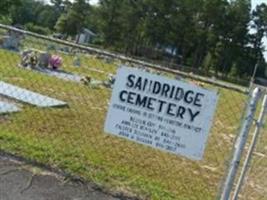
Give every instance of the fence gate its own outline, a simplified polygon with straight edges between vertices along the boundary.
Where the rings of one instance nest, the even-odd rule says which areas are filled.
[[[126,196],[148,199],[209,200],[216,199],[225,179],[232,157],[232,150],[237,136],[242,126],[246,106],[250,99],[248,89],[224,82],[165,68],[94,48],[82,46],[6,26],[0,24],[0,113],[0,150],[8,152],[34,160],[61,169],[73,175],[77,175],[106,189],[111,193],[119,197]],[[165,77],[169,79],[180,79],[185,82],[218,92],[219,98],[203,159],[199,161],[194,161],[184,157],[164,152],[111,135],[104,132],[104,124],[112,91],[112,86],[117,69],[121,65],[125,65]],[[267,168],[265,158],[266,142],[263,135],[254,156],[249,178],[242,193],[243,199],[264,199],[266,192],[264,173]]]

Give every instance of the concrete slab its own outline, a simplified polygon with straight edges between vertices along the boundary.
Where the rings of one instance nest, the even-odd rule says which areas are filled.
[[[67,105],[67,103],[59,100],[48,97],[32,91],[15,86],[11,84],[0,81],[0,94],[7,97],[15,99],[19,101],[40,107],[54,107],[63,106]]]
[[[43,73],[49,76],[57,77],[58,78],[63,80],[76,82],[80,82],[82,78],[83,77],[76,74],[70,73],[64,71],[58,70],[54,70],[46,68],[37,67],[37,68],[33,69],[41,73]]]
[[[17,112],[21,110],[14,104],[1,101],[0,102],[0,114],[4,114],[8,113]]]

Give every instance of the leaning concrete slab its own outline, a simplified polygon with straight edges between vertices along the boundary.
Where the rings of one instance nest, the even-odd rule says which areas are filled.
[[[15,99],[19,101],[40,107],[52,107],[63,106],[67,105],[67,103],[62,101],[57,100],[43,95],[18,87],[11,84],[6,83],[2,81],[0,81],[0,94],[7,97]]]
[[[0,102],[0,114],[4,114],[8,113],[17,112],[21,110],[14,104],[1,101]]]

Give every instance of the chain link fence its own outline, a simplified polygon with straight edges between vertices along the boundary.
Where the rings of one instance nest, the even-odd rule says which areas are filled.
[[[267,183],[267,178],[266,174],[267,166],[267,159],[266,154],[267,148],[266,143],[267,145],[266,137],[266,114],[267,113],[263,114],[263,120],[262,124],[258,124],[259,128],[260,127],[255,146],[249,163],[248,161],[248,169],[246,173],[244,178],[243,185],[241,185],[241,190],[238,196],[239,199],[246,200],[256,200],[254,199],[260,200],[267,199],[267,189],[266,191]],[[247,145],[245,149],[245,153],[247,154],[250,148],[252,143],[255,136],[256,120],[260,119],[259,118],[259,111],[255,117],[255,121],[254,126],[251,131],[251,135],[248,141]],[[264,103],[262,98],[258,106],[258,110],[263,109]],[[262,97],[267,94],[266,88],[261,87],[262,93]],[[254,85],[255,88],[258,85]],[[266,108],[265,111],[266,112]]]
[[[93,182],[115,194],[120,194],[141,199],[177,199],[182,200],[213,199],[217,197],[229,165],[236,136],[241,125],[244,111],[249,98],[248,89],[217,80],[175,70],[133,59],[124,56],[47,37],[1,25],[0,30],[0,106],[2,103],[0,119],[0,149],[18,155],[61,169],[72,175],[76,175]],[[116,71],[119,65],[125,65],[144,70],[173,79],[180,79],[186,82],[217,91],[219,99],[203,160],[199,161],[192,161],[183,157],[163,152],[104,133],[103,128],[110,99]],[[266,146],[263,138],[255,155],[258,164],[251,168],[251,172],[257,174],[259,178],[248,181],[244,194],[249,200],[250,190],[263,192],[266,184],[257,189],[257,181],[265,181],[261,175],[266,169],[266,161],[265,156]],[[255,199],[264,199],[265,195]]]
[[[246,178],[245,183],[241,192],[240,199],[252,200],[257,199],[262,200],[267,198],[267,192],[266,188],[267,186],[267,182],[266,173],[267,167],[266,162],[267,164],[266,157],[266,129],[265,127],[265,132],[264,134],[262,130],[262,134],[259,139],[259,143],[257,146],[256,150],[253,155],[253,156],[248,173]]]

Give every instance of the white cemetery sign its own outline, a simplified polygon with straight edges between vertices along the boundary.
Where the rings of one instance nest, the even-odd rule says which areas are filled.
[[[212,123],[217,101],[217,93],[185,82],[171,79],[132,68],[124,67],[118,69],[117,75],[105,124],[105,132],[162,150],[188,157],[195,160],[200,160],[203,156],[205,146]]]

